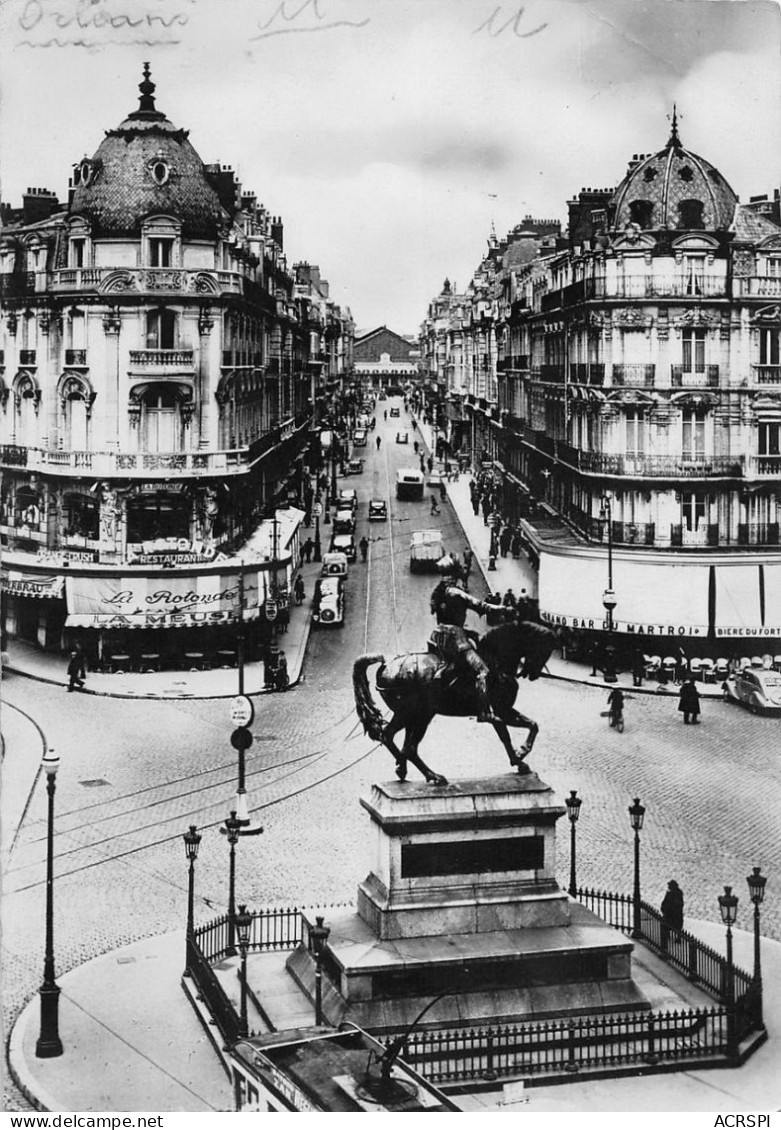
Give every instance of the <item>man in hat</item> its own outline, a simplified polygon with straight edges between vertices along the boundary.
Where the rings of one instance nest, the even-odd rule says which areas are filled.
[[[436,616],[437,624],[432,633],[430,641],[439,657],[453,664],[460,673],[468,674],[473,682],[479,698],[478,721],[499,721],[491,707],[488,692],[489,669],[475,648],[464,627],[467,611],[471,609],[481,615],[486,613],[489,606],[464,591],[462,567],[454,557],[447,556],[438,563],[438,568],[443,577],[431,594],[431,611]]]

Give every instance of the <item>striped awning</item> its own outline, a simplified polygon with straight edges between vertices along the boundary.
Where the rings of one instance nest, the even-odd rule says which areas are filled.
[[[1,577],[3,590],[8,594],[44,599],[59,599],[63,596],[64,578],[58,575],[37,573],[9,569],[2,569]]]

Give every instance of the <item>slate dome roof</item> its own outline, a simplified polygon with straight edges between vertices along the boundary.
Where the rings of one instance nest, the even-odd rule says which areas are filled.
[[[643,230],[666,228],[673,230],[728,230],[733,223],[738,197],[714,165],[682,147],[678,134],[676,116],[674,112],[671,135],[666,147],[656,154],[635,158],[626,176],[616,190],[611,202],[614,228],[621,231],[634,222]]]
[[[74,191],[69,210],[71,216],[80,216],[90,221],[93,236],[140,235],[142,220],[149,215],[162,214],[174,215],[182,222],[182,237],[213,239],[226,217],[216,191],[210,182],[201,159],[187,139],[188,131],[178,129],[155,106],[154,96],[155,84],[150,81],[149,65],[145,64],[138,110],[132,113],[115,129],[108,131],[92,159],[85,158],[74,170]]]

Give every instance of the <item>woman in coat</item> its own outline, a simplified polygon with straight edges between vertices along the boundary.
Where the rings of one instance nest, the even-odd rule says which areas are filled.
[[[688,679],[683,684],[680,691],[678,709],[683,715],[683,720],[685,724],[697,724],[699,720],[700,708],[700,696],[693,679]]]

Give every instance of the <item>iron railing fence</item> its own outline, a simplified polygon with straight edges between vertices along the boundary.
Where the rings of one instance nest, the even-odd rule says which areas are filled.
[[[304,938],[304,916],[298,907],[264,909],[253,913],[250,930],[249,951],[293,950]],[[226,957],[229,946],[229,916],[225,914],[205,924],[197,926],[194,931],[194,942],[207,961],[214,963]]]
[[[404,1059],[433,1082],[492,1081],[502,1077],[523,1075],[569,1073],[590,1069],[613,1069],[628,1066],[724,1058],[728,1051],[728,1011],[720,1005],[702,1009],[589,1016],[571,1020],[444,1030],[424,1030],[412,1034],[405,1046]]]
[[[239,1038],[239,1017],[234,1006],[227,995],[209,961],[200,948],[197,938],[187,939],[186,947],[187,953],[187,965],[193,980],[226,1046],[233,1043]]]

